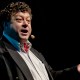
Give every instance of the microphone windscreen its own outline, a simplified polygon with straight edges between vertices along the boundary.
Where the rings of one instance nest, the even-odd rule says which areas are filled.
[[[32,37],[30,38],[35,39],[35,36],[33,35],[30,36]]]

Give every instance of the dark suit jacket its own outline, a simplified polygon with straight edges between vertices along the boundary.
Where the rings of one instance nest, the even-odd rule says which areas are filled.
[[[8,42],[6,38],[2,38],[0,41],[0,80],[6,80],[4,79],[9,80],[33,80],[33,78],[28,67],[22,58],[17,52],[13,46]],[[53,80],[52,76],[51,69],[47,63],[44,58],[41,54],[42,53],[40,53],[34,49],[32,47],[31,50],[45,65],[47,70],[47,71],[49,75],[50,80]]]
[[[33,80],[33,78],[28,67],[22,58],[16,51],[14,47],[5,39],[7,38],[2,38],[0,41],[0,80]],[[42,55],[42,54],[35,50],[36,49],[31,48],[31,50],[44,64],[47,70],[50,80],[80,80],[80,79],[79,75],[80,76],[76,69],[76,66],[62,70],[58,71],[53,71],[53,70],[48,64],[45,59]]]

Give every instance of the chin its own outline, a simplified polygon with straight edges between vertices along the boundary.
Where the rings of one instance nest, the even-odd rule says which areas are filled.
[[[21,36],[20,38],[23,40],[26,40],[30,37],[26,36]]]

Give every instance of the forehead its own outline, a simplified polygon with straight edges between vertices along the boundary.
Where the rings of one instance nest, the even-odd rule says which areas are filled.
[[[20,17],[27,18],[31,18],[31,15],[26,11],[24,12],[17,12],[12,14],[11,17]]]

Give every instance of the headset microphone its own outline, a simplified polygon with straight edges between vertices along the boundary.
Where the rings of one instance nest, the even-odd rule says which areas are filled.
[[[35,36],[33,35],[30,36],[32,37],[30,38],[35,39]]]

